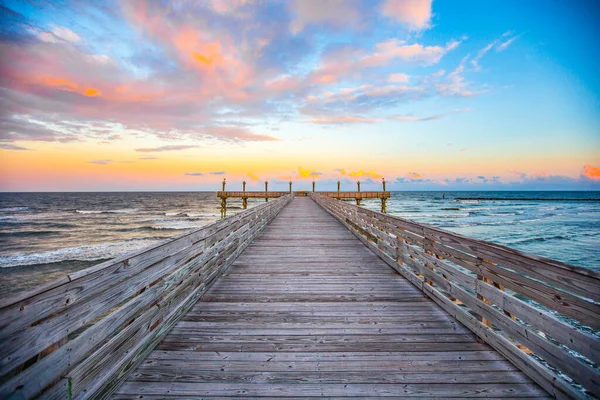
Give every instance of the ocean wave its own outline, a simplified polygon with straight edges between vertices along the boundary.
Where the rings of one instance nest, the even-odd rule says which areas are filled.
[[[26,211],[32,209],[29,207],[7,207],[9,208],[4,208],[0,209],[0,212],[11,212]]]
[[[191,218],[206,217],[219,217],[220,215],[221,214],[213,213],[187,213],[186,216]]]
[[[76,247],[64,248],[50,251],[35,253],[24,253],[3,255],[0,259],[0,268],[7,268],[40,264],[54,263],[73,260],[80,261],[90,261],[108,259],[117,257],[121,255],[148,247],[160,241],[156,239],[134,239],[132,240],[124,240],[116,243],[110,242]]]
[[[167,212],[163,214],[166,216],[175,216],[184,215],[184,213],[180,212]]]
[[[116,210],[77,210],[74,212],[81,214],[114,214],[129,213],[133,213],[138,211],[138,209],[118,209]]]
[[[511,243],[516,244],[520,244],[536,242],[541,242],[553,240],[569,240],[570,238],[571,237],[560,235],[552,235],[554,236],[542,237],[536,237],[518,240],[515,240]]]
[[[182,230],[186,230],[190,228],[174,228],[163,226],[136,226],[138,227],[122,228],[114,229],[115,232],[132,232],[155,231],[166,231],[171,230],[175,231]]]
[[[27,237],[44,236],[48,236],[59,235],[62,233],[59,231],[21,231],[17,232],[0,232],[0,238],[7,237],[7,238],[20,237]]]

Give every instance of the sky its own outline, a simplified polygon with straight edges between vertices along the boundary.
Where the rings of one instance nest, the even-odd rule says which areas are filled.
[[[339,179],[343,190],[354,190],[359,180],[363,190],[379,190],[385,177],[388,190],[600,190],[600,72],[600,2],[593,0],[486,0],[300,0],[124,1],[5,0],[0,6],[0,191],[218,190],[224,177],[230,190],[238,190],[245,179],[248,190],[260,190],[268,180],[270,190],[286,190],[291,179],[295,189],[309,189],[314,179],[318,190],[334,190]]]

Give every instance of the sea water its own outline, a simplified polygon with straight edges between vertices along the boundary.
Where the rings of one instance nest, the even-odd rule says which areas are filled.
[[[213,192],[137,193],[0,193],[0,298],[49,281],[68,273],[153,245],[162,240],[205,225],[220,218],[220,201]],[[392,192],[386,208],[389,214],[418,222],[432,225],[468,236],[501,244],[523,251],[590,269],[600,270],[600,192]],[[232,215],[241,211],[241,200],[229,200],[227,214]],[[380,200],[369,200],[362,203],[364,207],[379,211]],[[475,198],[479,197],[498,198],[503,200],[457,200],[457,198]],[[249,208],[265,200],[249,200]]]

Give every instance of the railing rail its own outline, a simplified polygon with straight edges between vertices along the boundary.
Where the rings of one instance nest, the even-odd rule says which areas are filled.
[[[150,248],[70,274],[51,283],[11,298],[0,300],[0,398],[104,398],[117,388],[130,371],[134,369],[207,289],[211,283],[227,269],[244,249],[294,196],[287,195],[274,201],[266,203],[160,243]]]
[[[585,393],[569,382],[569,378],[590,394],[600,397],[600,337],[597,332],[600,328],[600,273],[528,254],[506,247],[456,234],[437,228],[369,210],[316,194],[311,194],[312,198],[334,216],[387,263],[418,287],[428,296],[527,374],[550,393],[559,398],[586,397]]]

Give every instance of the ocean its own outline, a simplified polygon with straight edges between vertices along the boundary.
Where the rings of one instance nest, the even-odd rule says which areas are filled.
[[[4,297],[52,280],[64,274],[88,267],[123,254],[150,246],[164,239],[207,224],[220,217],[220,203],[214,192],[157,192],[153,193],[130,192],[122,193],[0,193],[0,297]],[[501,244],[523,251],[600,271],[600,192],[514,192],[392,192],[387,207],[388,213],[407,219],[436,226],[468,236]],[[241,211],[241,201],[229,201],[228,216]],[[363,207],[380,211],[380,200],[362,202]],[[459,198],[482,198],[495,198],[500,200],[462,200]],[[249,208],[265,200],[249,200]]]

